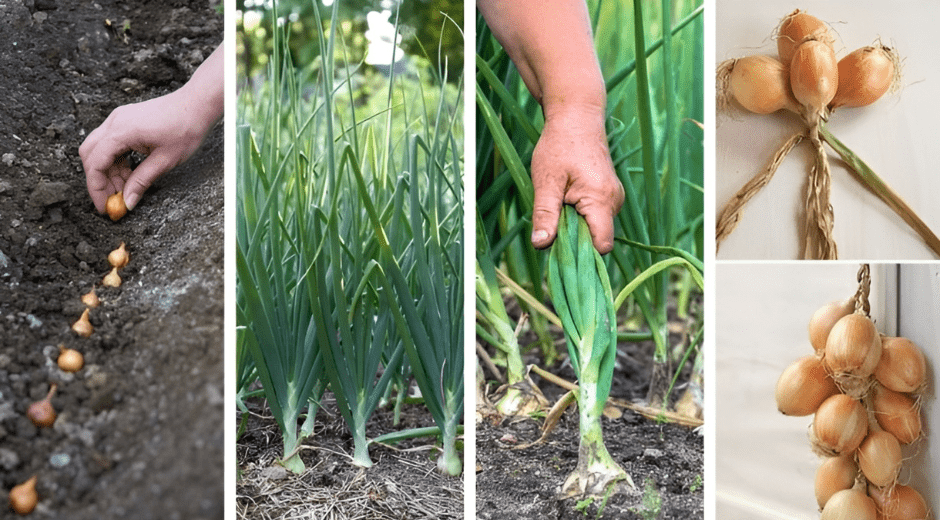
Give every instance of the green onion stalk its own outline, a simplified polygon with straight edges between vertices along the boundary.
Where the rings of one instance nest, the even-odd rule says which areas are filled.
[[[600,255],[594,248],[586,222],[570,205],[565,207],[559,222],[557,237],[551,249],[548,266],[548,281],[553,303],[562,322],[571,363],[578,379],[577,400],[579,412],[580,439],[578,464],[575,470],[567,479],[562,489],[562,496],[606,496],[612,486],[625,485],[635,490],[632,479],[610,454],[604,444],[601,420],[603,409],[611,388],[617,343],[615,309],[607,269]]]

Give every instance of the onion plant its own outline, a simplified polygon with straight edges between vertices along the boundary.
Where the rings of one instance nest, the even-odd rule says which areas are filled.
[[[395,379],[402,394],[407,391],[406,373],[413,376],[443,440],[443,454],[437,464],[449,474],[460,474],[461,463],[456,443],[462,408],[462,203],[459,89],[431,70],[429,79],[400,81],[393,73],[364,103],[352,84],[360,66],[336,59],[346,55],[336,1],[329,20],[320,20],[320,9],[312,9],[317,26],[326,28],[320,34],[321,56],[313,63],[296,66],[289,57],[286,28],[276,25],[266,80],[253,90],[244,91],[239,103],[238,156],[238,250],[239,324],[245,328],[245,340],[275,419],[284,434],[285,466],[298,472],[304,465],[291,457],[309,428],[296,432],[300,403],[317,403],[327,384],[354,440],[353,463],[371,467],[366,424]],[[415,431],[381,436],[384,443],[415,435]],[[313,426],[314,405],[303,426]]]

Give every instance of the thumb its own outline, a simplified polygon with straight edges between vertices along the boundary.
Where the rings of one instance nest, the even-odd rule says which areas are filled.
[[[556,238],[558,223],[562,206],[564,185],[558,186],[553,183],[540,185],[536,184],[535,186],[532,221],[533,227],[531,238],[533,246],[538,249],[548,248]]]
[[[127,179],[124,186],[124,200],[128,210],[133,210],[139,202],[144,192],[150,187],[152,183],[170,168],[170,166],[165,158],[158,153],[152,153],[135,169]]]

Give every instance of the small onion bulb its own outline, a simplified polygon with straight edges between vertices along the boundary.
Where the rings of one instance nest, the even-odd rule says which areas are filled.
[[[58,367],[65,372],[76,372],[84,367],[84,359],[82,354],[78,351],[73,349],[67,348],[63,344],[59,346],[60,353],[57,360]]]
[[[812,432],[814,439],[814,448],[830,456],[837,456],[854,452],[865,438],[868,431],[868,415],[863,405],[858,401],[844,394],[837,394],[828,398],[821,404],[814,417]]]
[[[868,491],[879,512],[879,520],[916,520],[927,519],[929,511],[927,504],[921,494],[912,487],[901,485],[897,485],[892,488],[880,488],[869,484]]]
[[[891,433],[884,431],[873,431],[867,436],[858,449],[858,462],[861,470],[870,483],[880,487],[885,487],[895,482],[901,467],[902,457],[900,443]]]
[[[111,271],[104,277],[102,281],[102,285],[109,287],[118,287],[121,285],[122,281],[118,273],[118,267],[113,267]]]
[[[812,39],[824,42],[832,47],[834,39],[827,25],[819,19],[797,9],[782,20],[777,30],[777,37],[778,54],[784,63],[789,63],[798,47],[805,41]]]
[[[106,212],[112,221],[117,221],[123,217],[128,212],[123,196],[123,192],[120,191],[109,196],[106,202]]]
[[[32,403],[27,410],[27,416],[33,423],[36,427],[51,427],[54,423],[57,415],[51,401],[52,398],[57,389],[57,385],[52,384],[49,392],[42,400]]]
[[[19,515],[29,515],[34,509],[38,502],[38,495],[36,491],[37,476],[34,475],[27,481],[13,487],[9,494],[9,503],[11,508]]]
[[[864,491],[857,489],[846,489],[848,490],[839,491],[832,496],[822,511],[821,520],[877,520],[877,511],[873,500],[866,495]]]
[[[784,108],[799,113],[799,107],[790,90],[788,67],[773,57],[761,55],[755,55],[734,60],[730,75],[730,89],[733,96],[743,108],[751,112],[759,114],[768,114]]]
[[[94,329],[89,319],[90,313],[90,309],[86,308],[79,319],[72,325],[72,330],[81,337],[90,337]]]
[[[824,400],[840,392],[833,380],[828,374],[820,358],[810,355],[799,359],[784,370],[777,382],[775,394],[778,410],[785,415],[794,416],[805,416],[815,413]]]
[[[895,56],[889,48],[880,45],[863,47],[842,58],[838,63],[839,86],[837,92],[830,105],[831,109],[842,107],[863,107],[873,103],[879,99],[892,88],[897,79],[895,60]]]
[[[85,294],[81,297],[81,301],[89,308],[97,308],[100,304],[100,300],[95,292],[93,287],[89,292]]]
[[[874,373],[876,379],[885,387],[896,392],[915,392],[924,385],[926,376],[926,362],[922,351],[911,341],[905,338],[885,337],[882,341],[882,355]]]
[[[108,258],[109,264],[114,268],[120,269],[124,267],[129,263],[130,255],[126,249],[125,242],[122,241],[119,247],[109,253]]]
[[[837,457],[829,457],[818,467],[815,477],[815,495],[820,509],[824,508],[828,501],[836,492],[852,488],[855,482],[858,469],[853,457],[849,454]]]
[[[828,303],[816,311],[813,315],[808,325],[810,341],[815,350],[819,355],[825,348],[830,331],[838,320],[853,313],[854,309],[854,298],[849,298],[842,301],[836,301]]]
[[[807,116],[822,117],[828,105],[837,92],[839,82],[838,71],[838,64],[832,47],[822,41],[816,40],[810,40],[800,45],[796,50],[790,63],[790,83],[793,94],[797,101],[803,105]]]
[[[920,437],[921,429],[921,423],[919,407],[915,401],[907,395],[893,391],[876,384],[873,389],[872,396],[872,406],[876,420],[881,427],[892,434],[901,444],[909,444]]]

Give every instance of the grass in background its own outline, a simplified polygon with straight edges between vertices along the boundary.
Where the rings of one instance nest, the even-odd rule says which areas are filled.
[[[238,320],[272,412],[284,436],[284,466],[302,472],[296,448],[310,429],[296,430],[302,405],[319,399],[318,390],[328,385],[354,440],[354,464],[370,466],[366,424],[394,379],[401,379],[405,357],[444,444],[438,467],[453,476],[462,472],[456,441],[463,403],[462,306],[462,168],[460,82],[451,84],[434,68],[423,78],[387,78],[384,90],[363,100],[353,84],[370,72],[359,70],[361,64],[336,62],[344,45],[335,2],[328,21],[313,10],[322,31],[320,47],[328,51],[311,63],[295,67],[286,51],[286,29],[276,30],[267,75],[255,88],[245,88],[240,95],[237,147],[237,212]],[[384,443],[415,434],[383,435]],[[303,425],[312,424],[315,405]],[[407,392],[408,383],[402,383],[398,392]]]

